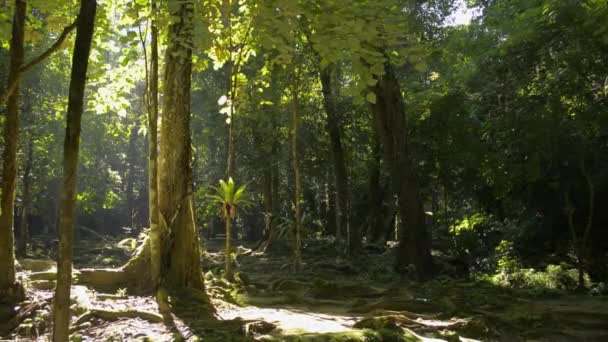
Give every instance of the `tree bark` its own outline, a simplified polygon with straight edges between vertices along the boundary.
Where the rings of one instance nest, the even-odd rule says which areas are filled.
[[[349,254],[353,255],[361,249],[360,238],[351,232],[350,222],[349,203],[350,195],[348,189],[348,178],[341,136],[341,119],[338,106],[339,92],[338,83],[338,71],[336,65],[330,65],[321,69],[320,74],[325,110],[327,114],[327,119],[326,128],[330,138],[333,164],[336,195],[335,209],[336,211],[336,240],[340,241],[343,233],[346,233],[347,250]]]
[[[96,12],[96,0],[81,0],[81,5],[77,27],[77,31],[73,55],[67,114],[67,124],[64,145],[63,188],[61,201],[62,205],[62,233],[60,239],[57,268],[57,284],[55,292],[54,312],[53,341],[62,342],[69,340],[70,305],[70,290],[72,274],[73,232],[74,228],[77,181],[77,172],[81,124],[88,62],[94,28],[94,24]]]
[[[128,164],[126,194],[127,207],[129,218],[129,224],[131,229],[134,229],[136,226],[136,220],[135,195],[134,190],[135,182],[137,177],[136,172],[136,165],[138,161],[137,150],[136,146],[138,134],[137,135],[138,127],[134,124],[131,128],[128,147],[127,152]]]
[[[159,223],[158,196],[158,165],[157,161],[158,155],[158,111],[159,107],[158,100],[158,84],[159,74],[158,51],[158,31],[157,20],[158,12],[156,0],[151,1],[152,10],[151,33],[151,55],[150,74],[148,80],[148,157],[149,177],[148,181],[149,203],[150,243],[151,272],[154,290],[157,290],[160,283],[161,271],[161,242],[160,244],[161,234]]]
[[[298,155],[297,151],[298,147],[298,139],[297,139],[299,115],[298,114],[298,95],[297,72],[297,68],[294,63],[292,73],[292,116],[291,139],[292,166],[293,168],[295,185],[294,198],[294,223],[293,227],[294,231],[294,270],[297,274],[300,270],[301,264],[301,248],[302,244],[301,237],[301,200],[302,194],[301,183],[301,178]]]
[[[31,137],[27,147],[27,154],[23,177],[23,193],[22,206],[20,216],[19,239],[17,246],[17,254],[21,257],[25,257],[27,254],[27,243],[29,239],[29,230],[28,213],[31,202],[31,171],[33,160],[33,142]]]
[[[264,210],[265,226],[264,237],[269,237],[272,228],[273,214],[273,203],[272,178],[272,164],[268,164],[264,169],[263,174],[263,196]]]
[[[165,61],[164,92],[158,164],[158,194],[159,222],[161,229],[161,286],[194,288],[200,290],[204,289],[200,265],[199,237],[195,226],[191,199],[192,195],[192,177],[190,123],[191,95],[192,49],[194,4],[191,0],[170,0],[168,4],[170,17],[176,18],[169,26]]]
[[[385,74],[377,79],[377,83],[373,89],[376,95],[376,102],[371,105],[375,120],[376,128],[382,143],[384,158],[390,169],[391,181],[398,198],[399,214],[403,223],[399,236],[400,242],[395,266],[397,270],[401,270],[414,268],[415,275],[421,279],[427,279],[433,272],[433,265],[430,250],[430,238],[426,226],[422,199],[419,187],[418,177],[413,167],[413,161],[408,136],[408,128],[401,90],[392,65],[388,61],[385,65]]]
[[[16,157],[18,137],[18,119],[20,68],[24,59],[24,34],[26,15],[26,0],[15,0],[15,10],[13,20],[11,45],[10,50],[10,64],[8,84],[15,84],[15,88],[7,100],[5,120],[3,127],[3,137],[5,146],[3,153],[2,184],[0,203],[0,298],[12,296],[16,290],[14,244],[14,207],[17,171]]]
[[[368,229],[367,234],[368,242],[375,244],[384,244],[387,236],[387,227],[384,206],[384,193],[381,181],[380,156],[380,151],[381,147],[376,132],[373,132],[372,153],[372,157],[369,163],[368,170],[369,170],[368,189],[368,204],[369,208],[368,215]]]

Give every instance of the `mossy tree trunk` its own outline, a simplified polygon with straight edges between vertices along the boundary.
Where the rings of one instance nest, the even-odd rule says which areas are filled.
[[[17,176],[17,168],[16,155],[17,149],[18,127],[19,88],[20,68],[24,59],[24,32],[26,16],[26,0],[16,0],[13,21],[10,54],[9,85],[15,84],[14,89],[7,100],[5,119],[3,126],[3,139],[5,145],[3,152],[2,185],[0,203],[0,298],[10,297],[16,288],[15,279],[14,230],[14,207]]]
[[[161,271],[160,261],[161,247],[160,241],[161,235],[159,224],[158,195],[158,165],[157,161],[158,155],[158,93],[159,66],[158,55],[158,34],[157,17],[158,13],[156,0],[151,0],[152,17],[151,24],[151,54],[150,73],[148,79],[148,91],[147,95],[148,105],[148,157],[149,177],[148,181],[149,203],[150,237],[150,258],[151,272],[154,290],[157,290],[160,283]]]
[[[158,194],[159,224],[161,228],[161,257],[160,274],[162,275],[161,286],[194,288],[204,290],[200,265],[199,237],[195,226],[191,199],[192,191],[191,141],[190,132],[192,49],[194,5],[192,0],[170,0],[168,4],[169,16],[174,19],[168,27],[168,36],[165,60],[164,92],[158,163]]]
[[[81,0],[81,4],[74,50],[73,54],[67,114],[67,125],[64,143],[63,188],[61,199],[62,212],[61,217],[61,231],[57,267],[57,284],[55,292],[54,311],[53,342],[63,342],[69,340],[70,305],[70,291],[72,272],[73,235],[75,219],[75,213],[78,159],[81,124],[81,118],[83,111],[84,96],[89,55],[91,47],[96,11],[96,0]]]
[[[422,198],[419,187],[418,177],[415,170],[408,135],[409,128],[407,124],[404,104],[399,83],[392,65],[388,61],[385,65],[385,74],[377,79],[377,83],[373,89],[376,95],[376,102],[371,106],[375,121],[378,134],[382,143],[384,159],[388,165],[393,189],[398,197],[399,213],[403,223],[399,236],[399,245],[395,268],[399,270],[409,269],[410,265],[414,267],[416,276],[421,279],[428,278],[433,272],[433,265],[430,250],[430,237],[426,226]]]

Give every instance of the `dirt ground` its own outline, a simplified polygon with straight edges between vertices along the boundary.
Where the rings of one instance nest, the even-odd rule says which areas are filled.
[[[211,240],[206,243],[208,254],[203,258],[207,290],[217,311],[215,320],[210,320],[202,314],[206,309],[184,295],[173,300],[172,325],[167,325],[160,315],[155,301],[150,297],[132,295],[122,288],[107,295],[81,285],[73,286],[73,304],[72,341],[235,341],[255,340],[264,341],[568,341],[608,341],[608,298],[566,294],[537,294],[527,291],[497,287],[486,283],[442,277],[426,283],[419,283],[392,273],[390,251],[370,251],[354,261],[338,257],[333,246],[322,242],[310,243],[305,250],[303,271],[293,275],[288,251],[279,249],[271,253],[254,253],[249,246],[238,246],[236,282],[230,283],[221,278],[223,240]],[[46,253],[42,242],[32,250],[33,259],[21,260],[22,269],[20,275],[26,284],[28,299],[14,308],[4,308],[0,313],[0,333],[4,327],[5,338],[15,341],[44,341],[48,339],[50,310],[54,282],[50,280],[32,280],[32,273],[53,269]],[[129,248],[118,248],[114,242],[80,241],[76,250],[75,267],[117,266],[129,258]]]

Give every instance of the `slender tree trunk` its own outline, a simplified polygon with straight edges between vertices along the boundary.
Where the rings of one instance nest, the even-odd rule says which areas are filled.
[[[158,12],[156,0],[151,0],[152,11],[151,32],[151,53],[150,74],[148,80],[148,161],[149,174],[148,185],[149,199],[150,243],[151,272],[154,290],[158,290],[160,284],[161,274],[161,233],[159,223],[158,194],[158,126],[158,112],[159,108],[158,99],[159,91],[158,87],[159,73],[158,46],[158,31],[157,20]]]
[[[168,2],[169,14],[175,20],[169,25],[166,55],[162,119],[160,135],[160,147],[158,159],[158,194],[159,222],[161,226],[161,286],[166,285],[173,287],[185,287],[204,290],[200,265],[200,244],[194,221],[192,203],[192,178],[190,125],[191,93],[192,51],[194,5],[192,0],[171,0]]]
[[[77,31],[73,55],[67,114],[67,124],[64,144],[63,187],[61,202],[62,206],[61,225],[62,227],[58,255],[57,270],[57,284],[55,292],[53,338],[53,342],[64,342],[69,340],[70,304],[70,290],[72,273],[73,233],[74,229],[77,182],[77,173],[80,135],[88,62],[94,28],[96,9],[96,0],[81,0],[81,5],[77,27]]]
[[[586,167],[583,157],[581,156],[579,163],[579,170],[583,176],[587,186],[588,198],[588,209],[586,221],[582,236],[579,237],[576,226],[574,222],[574,216],[575,208],[570,196],[570,188],[566,189],[564,193],[564,198],[566,206],[565,211],[566,209],[567,220],[577,259],[578,277],[578,289],[582,291],[585,287],[585,282],[584,275],[587,258],[587,247],[590,234],[593,223],[593,218],[595,199],[595,188],[591,176]]]
[[[225,239],[225,268],[224,273],[227,280],[233,280],[232,268],[231,266],[232,262],[231,251],[231,236],[232,224],[231,219],[228,215],[225,219],[225,228],[226,232]]]
[[[294,173],[295,188],[294,197],[294,262],[294,269],[297,274],[300,270],[301,264],[301,247],[302,243],[301,238],[301,196],[302,191],[301,187],[301,178],[298,155],[297,151],[298,147],[298,139],[297,139],[299,115],[298,114],[298,99],[297,68],[294,63],[292,74],[292,117],[291,140],[292,165]]]
[[[264,210],[265,226],[264,237],[269,237],[271,230],[271,226],[273,218],[273,210],[272,173],[272,164],[268,164],[264,169],[263,174],[263,196]]]
[[[330,137],[333,165],[335,178],[336,198],[335,206],[336,214],[336,239],[340,240],[343,232],[346,232],[347,249],[348,253],[352,255],[356,254],[361,249],[360,238],[351,232],[350,222],[349,203],[350,195],[348,189],[348,178],[341,136],[341,119],[338,106],[339,95],[338,72],[336,65],[330,65],[320,70],[320,76],[324,101],[324,105],[327,116],[326,128]]]
[[[33,160],[33,142],[30,138],[27,148],[27,152],[26,163],[24,168],[23,183],[23,198],[20,219],[19,238],[19,242],[17,246],[17,254],[21,257],[25,257],[27,254],[27,243],[29,239],[29,233],[28,212],[31,202],[31,171]]]
[[[414,169],[408,138],[408,131],[403,100],[399,84],[392,66],[388,61],[385,65],[385,74],[379,78],[374,90],[377,97],[372,107],[378,133],[381,140],[384,154],[384,159],[389,166],[393,189],[397,193],[400,218],[403,222],[399,237],[400,242],[395,266],[397,270],[410,269],[413,265],[417,277],[423,279],[427,278],[433,273],[433,265],[430,250],[430,238],[426,226],[422,199],[419,188],[418,177]]]
[[[325,220],[326,230],[329,234],[333,234],[337,241],[339,238],[339,230],[336,224],[336,191],[334,191],[335,185],[334,175],[333,168],[328,170],[328,181],[326,185],[327,201],[327,208]]]
[[[3,128],[4,149],[3,153],[2,184],[0,203],[0,298],[12,296],[16,290],[15,277],[14,234],[14,206],[17,175],[17,164],[16,159],[18,131],[19,84],[20,74],[19,69],[23,63],[24,55],[24,31],[26,16],[26,0],[16,0],[13,21],[10,54],[10,65],[8,83],[15,83],[15,89],[7,99],[6,113]]]
[[[136,145],[137,143],[137,132],[138,128],[134,125],[131,129],[130,134],[128,149],[128,169],[127,182],[126,195],[127,205],[129,216],[129,220],[130,228],[135,228],[136,224],[135,218],[136,218],[135,198],[134,189],[135,181],[137,176],[135,167],[138,160]]]

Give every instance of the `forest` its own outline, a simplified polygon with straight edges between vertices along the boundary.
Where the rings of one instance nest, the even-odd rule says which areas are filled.
[[[608,211],[604,211],[608,202],[608,2],[603,0],[0,0],[0,341],[449,341],[608,341]]]

